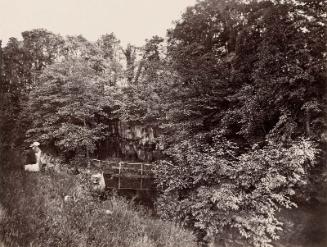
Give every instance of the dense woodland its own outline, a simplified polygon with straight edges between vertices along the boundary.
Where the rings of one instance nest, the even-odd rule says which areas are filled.
[[[205,231],[224,235],[235,241],[241,238],[256,246],[267,246],[283,233],[283,222],[278,215],[282,208],[293,209],[296,205],[313,200],[323,203],[326,199],[326,144],[327,140],[326,123],[326,71],[326,25],[327,15],[325,0],[265,0],[259,1],[223,0],[203,0],[188,8],[165,37],[153,36],[142,48],[130,44],[123,48],[114,33],[103,35],[93,43],[80,36],[62,36],[43,29],[38,29],[22,32],[22,38],[12,38],[0,49],[0,64],[1,136],[0,147],[2,153],[25,147],[32,141],[37,140],[54,154],[60,154],[74,165],[82,165],[75,160],[86,160],[90,157],[97,157],[105,140],[118,144],[125,141],[117,133],[116,125],[122,122],[154,129],[155,136],[142,145],[151,145],[162,154],[155,162],[155,173],[160,195],[157,204],[159,213],[162,218],[181,222],[197,232]]]

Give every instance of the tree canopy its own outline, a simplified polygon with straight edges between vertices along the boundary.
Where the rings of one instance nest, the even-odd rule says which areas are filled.
[[[103,35],[95,42],[90,42],[82,36],[61,37],[46,30],[38,29],[24,32],[22,41],[13,38],[0,50],[1,108],[1,136],[2,148],[16,145],[22,140],[38,139],[49,146],[71,154],[88,156],[97,152],[103,138],[110,136],[110,122],[121,121],[155,128],[157,147],[163,155],[162,159],[156,161],[154,170],[160,195],[157,203],[159,215],[164,218],[181,222],[199,233],[208,232],[225,236],[230,242],[242,238],[253,246],[271,246],[273,240],[278,239],[284,225],[278,214],[282,208],[292,208],[318,194],[326,172],[326,95],[326,21],[327,15],[323,0],[265,0],[261,1],[221,0],[203,0],[190,7],[167,33],[167,38],[155,36],[142,47],[137,47],[130,44],[123,48],[113,33]]]

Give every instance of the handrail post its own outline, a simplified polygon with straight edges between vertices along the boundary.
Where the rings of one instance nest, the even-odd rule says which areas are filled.
[[[141,163],[141,175],[140,188],[142,191],[143,187],[143,163]]]
[[[120,189],[120,185],[121,185],[120,181],[121,173],[121,162],[119,162],[119,170],[118,183],[118,189]]]

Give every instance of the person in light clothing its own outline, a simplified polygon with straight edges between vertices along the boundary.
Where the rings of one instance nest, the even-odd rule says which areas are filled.
[[[39,149],[40,143],[38,142],[33,142],[30,146],[34,152],[36,160],[36,163],[34,164],[29,164],[24,166],[24,170],[26,171],[33,172],[39,172],[41,168],[41,156],[42,152],[40,148]]]

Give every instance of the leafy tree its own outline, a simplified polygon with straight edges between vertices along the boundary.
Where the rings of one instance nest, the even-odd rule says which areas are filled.
[[[272,239],[278,239],[278,232],[283,228],[277,214],[282,207],[295,207],[294,199],[310,181],[312,168],[316,167],[322,151],[326,124],[322,110],[326,105],[325,90],[326,68],[323,61],[326,55],[326,48],[323,44],[326,14],[321,3],[314,4],[310,1],[255,1],[247,3],[240,1],[220,1],[209,0],[199,2],[193,7],[188,8],[182,18],[169,33],[168,58],[180,77],[171,83],[171,89],[160,102],[169,102],[166,113],[161,118],[166,134],[164,138],[166,160],[158,162],[156,173],[158,183],[163,192],[158,206],[164,217],[178,219],[198,230],[208,229],[217,234],[232,233],[232,239],[237,239],[235,235],[240,235],[256,246],[269,246]]]
[[[254,149],[245,153],[239,154],[239,146],[217,135],[212,146],[202,139],[205,137],[199,135],[175,145],[165,151],[170,158],[159,162],[156,168],[156,173],[159,189],[163,192],[158,201],[158,207],[161,216],[167,219],[182,221],[185,225],[194,229],[199,233],[203,232],[217,234],[226,241],[232,241],[239,240],[241,236],[255,246],[270,246],[272,240],[278,239],[284,223],[278,217],[278,213],[282,207],[291,208],[297,206],[292,199],[297,191],[308,183],[308,171],[315,163],[315,157],[319,151],[311,141],[303,139],[291,142],[289,147],[283,147],[272,144],[268,145],[261,149]]]
[[[263,2],[256,5],[257,10],[249,15],[250,22],[240,36],[236,61],[240,53],[242,61],[236,63],[241,63],[242,67],[234,66],[244,77],[249,79],[234,95],[229,98],[233,104],[229,113],[224,116],[224,121],[227,126],[234,126],[229,131],[239,130],[239,134],[254,141],[263,140],[268,136],[277,138],[282,142],[304,134],[311,137],[315,136],[319,139],[325,126],[321,118],[325,103],[324,94],[324,84],[326,67],[323,62],[326,49],[322,43],[325,38],[324,25],[319,19],[308,21],[312,8],[305,8],[292,4],[275,4],[271,2]],[[251,66],[251,70],[245,73],[241,71],[246,65]],[[246,55],[253,53],[251,60],[247,60]],[[249,46],[248,42],[254,42],[258,45]]]
[[[97,141],[105,137],[105,126],[97,121],[99,117],[106,116],[104,109],[108,102],[106,97],[103,93],[101,84],[103,79],[99,75],[97,71],[92,68],[93,64],[82,59],[68,59],[47,67],[42,74],[38,82],[38,86],[30,93],[29,110],[33,117],[32,127],[28,132],[30,138],[36,138],[45,144],[52,145],[67,153],[72,152],[76,154],[84,154],[87,156],[95,150]]]
[[[59,58],[61,54],[63,48],[64,42],[63,38],[59,35],[54,34],[44,29],[34,29],[30,31],[26,31],[22,33],[23,41],[23,48],[26,52],[28,56],[30,61],[31,61],[30,66],[31,71],[35,73],[42,71],[42,69],[51,64]]]
[[[141,50],[143,54],[138,66],[134,81],[137,83],[140,81],[144,81],[149,82],[156,80],[157,78],[158,73],[163,70],[163,67],[162,67],[164,59],[165,54],[164,53],[164,39],[158,36],[153,36],[151,40],[146,40],[146,44],[144,46]]]
[[[139,156],[143,156],[143,151],[147,152],[151,150],[151,156],[160,156],[159,152],[153,150],[155,146],[158,148],[158,139],[159,127],[163,121],[163,117],[167,109],[171,106],[169,102],[164,101],[166,95],[168,95],[176,76],[176,74],[166,58],[165,52],[164,39],[154,35],[153,38],[147,41],[144,47],[138,49],[140,53],[138,60],[135,64],[137,65],[132,81],[122,87],[118,87],[114,94],[115,104],[115,114],[125,123],[129,126],[141,126],[151,131],[143,134],[148,134],[151,138],[146,138],[141,141],[136,139],[132,140],[134,148],[138,150]],[[151,137],[155,136],[155,140]]]
[[[110,86],[114,86],[122,80],[124,75],[123,68],[121,60],[122,55],[121,51],[120,42],[113,33],[101,36],[101,38],[97,40],[95,44],[98,50],[98,59],[96,64],[96,68],[98,71],[102,71],[103,75]]]
[[[168,45],[162,38],[155,36],[140,48],[129,44],[126,49],[122,49],[114,34],[105,34],[93,44],[81,36],[69,36],[65,38],[42,29],[31,30],[23,33],[23,42],[12,37],[5,48],[0,50],[1,141],[9,146],[13,139],[21,139],[27,127],[29,139],[37,139],[68,154],[89,156],[95,149],[100,140],[108,136],[109,125],[118,119],[132,123],[154,126],[160,130],[160,139],[166,158],[158,162],[155,169],[158,185],[162,192],[157,206],[163,218],[179,220],[199,232],[206,231],[234,240],[243,237],[256,246],[269,246],[282,229],[282,221],[278,217],[279,209],[295,207],[295,202],[313,182],[320,182],[325,167],[323,163],[324,149],[327,143],[326,124],[326,35],[326,11],[323,0],[246,1],[236,0],[203,0],[186,10],[181,19],[168,33]],[[123,56],[126,64],[122,65]]]
[[[106,34],[101,36],[101,38],[96,41],[96,45],[101,49],[103,57],[106,59],[108,59],[112,60],[116,58],[118,52],[120,47],[119,46],[120,41],[117,39],[113,33],[109,33],[111,34]]]
[[[125,86],[117,89],[115,98],[117,103],[117,113],[121,119],[133,123],[143,124],[145,125],[158,124],[158,121],[162,115],[163,102],[161,100],[166,91],[170,87],[166,85],[172,77],[171,75],[172,71],[165,60],[163,52],[163,39],[156,36],[149,40],[148,40],[145,46],[141,49],[143,54],[141,57],[136,74],[133,77],[133,81]]]
[[[26,92],[31,84],[31,78],[28,63],[29,60],[26,53],[22,47],[22,43],[15,38],[11,38],[2,50],[2,57],[1,62],[2,66],[1,83],[1,128],[2,147],[7,150],[13,148],[20,136],[16,128],[19,121],[19,115],[21,111],[23,103],[26,99]]]
[[[36,30],[27,31],[22,33],[23,38],[22,42],[12,37],[2,51],[2,76],[1,80],[2,94],[2,98],[3,116],[1,129],[3,140],[3,144],[11,148],[19,146],[23,143],[24,134],[29,124],[29,120],[28,116],[22,115],[24,107],[28,98],[28,94],[32,87],[38,75],[46,65],[53,63],[58,58],[58,54],[63,41],[61,37],[45,30],[41,29],[34,29]]]
[[[228,96],[239,87],[240,82],[232,79],[235,75],[231,62],[235,56],[236,42],[237,36],[245,22],[240,4],[235,1],[203,1],[193,7],[188,9],[179,22],[177,22],[176,27],[168,32],[168,53],[175,69],[181,77],[181,83],[175,83],[181,93],[174,96],[175,102],[171,112],[173,117],[169,120],[177,123],[176,127],[183,123],[180,127],[179,131],[186,130],[193,133],[206,131],[212,127],[217,125],[229,105]]]

